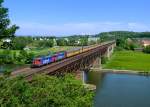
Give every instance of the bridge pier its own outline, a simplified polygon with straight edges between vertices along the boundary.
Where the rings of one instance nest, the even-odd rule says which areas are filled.
[[[105,55],[109,60],[114,51],[114,49],[116,45],[117,44],[113,44],[109,46],[108,47]]]
[[[90,69],[94,71],[100,71],[101,67],[102,67],[101,64],[101,56],[99,57],[97,57],[93,63],[91,68]]]
[[[78,71],[75,73],[75,77],[79,80],[80,80],[84,83],[82,84],[86,84],[87,78],[87,73],[90,71],[86,70],[80,70],[82,71]]]

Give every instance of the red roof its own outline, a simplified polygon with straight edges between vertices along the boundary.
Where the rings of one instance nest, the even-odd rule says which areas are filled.
[[[150,44],[150,40],[142,40],[142,44]]]

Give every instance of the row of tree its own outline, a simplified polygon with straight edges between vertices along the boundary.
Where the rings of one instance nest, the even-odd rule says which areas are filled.
[[[53,39],[43,40],[38,40],[37,38],[35,41],[33,37],[27,37],[23,36],[25,37],[19,36],[21,37],[15,37],[10,40],[10,42],[4,41],[2,45],[1,46],[2,49],[18,50],[22,50],[27,47],[35,47],[39,48],[43,47],[47,48],[45,47],[53,47],[54,46],[54,42]]]
[[[57,41],[57,45],[60,46],[87,46],[89,44],[88,41],[89,36],[87,35],[82,36],[84,35],[73,35],[75,36],[71,36],[64,38],[66,37],[58,38]]]
[[[110,38],[114,39],[119,38],[150,38],[150,32],[138,32],[124,31],[114,31],[110,32],[103,32],[95,35],[95,36],[100,37],[106,38],[110,39]]]
[[[105,32],[95,35],[98,37],[100,37],[100,41],[102,42],[112,40],[116,40],[117,49],[122,50],[122,49],[133,50],[136,48],[142,48],[142,46],[139,42],[138,40],[140,40],[142,38],[150,38],[150,32],[137,32],[121,31],[115,31],[111,32]],[[146,49],[143,47],[146,51],[147,49],[146,47]]]
[[[35,48],[40,48],[44,47],[42,48],[53,47],[56,43],[59,46],[87,46],[88,44],[88,37],[86,36],[80,37],[82,36],[73,36],[65,38],[61,37],[63,38],[48,38],[48,39],[45,37],[46,38],[42,37],[44,38],[38,37],[37,36],[35,40],[35,37],[21,36],[19,37],[17,37],[11,38],[10,42],[4,41],[2,45],[1,44],[1,48],[5,49],[16,50],[22,50],[26,47],[34,48],[37,47]]]

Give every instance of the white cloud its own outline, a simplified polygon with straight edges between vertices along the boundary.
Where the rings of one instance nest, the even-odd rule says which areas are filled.
[[[140,31],[149,30],[149,27],[143,24],[139,23],[128,23],[128,28],[132,30],[137,29],[135,30]]]
[[[16,22],[16,24],[20,26],[20,28],[17,32],[18,36],[19,34],[22,35],[64,35],[81,34],[95,34],[100,32],[111,31],[121,30],[138,31],[149,31],[150,27],[150,26],[144,24],[132,22],[128,23],[114,22],[99,22],[81,23],[73,23],[59,24],[53,25],[37,23],[21,22]]]

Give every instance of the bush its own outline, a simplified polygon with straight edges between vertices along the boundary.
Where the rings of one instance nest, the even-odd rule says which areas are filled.
[[[106,56],[102,56],[101,59],[101,64],[107,64],[105,63],[109,60],[108,59]]]
[[[116,48],[115,46],[115,51],[123,51],[124,49],[124,48],[117,46]]]
[[[11,71],[9,70],[4,70],[3,73],[5,76],[10,76],[11,75]]]
[[[34,54],[32,53],[27,53],[27,51],[23,50],[21,50],[18,57],[17,56],[17,61],[22,63],[25,64],[30,64],[32,61],[34,57]]]
[[[32,38],[30,37],[15,37],[12,41],[12,49],[17,50],[23,50],[28,44],[32,43]]]
[[[32,53],[28,53],[26,57],[25,63],[27,64],[31,64],[33,59],[35,55]]]
[[[143,52],[146,53],[150,53],[150,46],[146,46],[145,48],[144,46]]]
[[[92,106],[93,92],[89,91],[90,90],[85,89],[81,82],[77,80],[71,75],[67,75],[63,77],[60,78],[43,75],[39,75],[34,77],[32,82],[29,83],[25,81],[22,77],[12,78],[7,79],[5,78],[0,78],[0,106],[3,107],[90,107]]]
[[[14,62],[12,52],[8,50],[3,50],[0,54],[0,60],[1,64],[13,64]]]
[[[37,41],[37,47],[41,48],[42,47],[53,47],[54,46],[54,42],[53,39],[49,39],[51,40],[41,40]]]
[[[68,45],[67,40],[63,39],[65,38],[60,38],[62,39],[59,39],[56,41],[58,46],[67,46]]]

